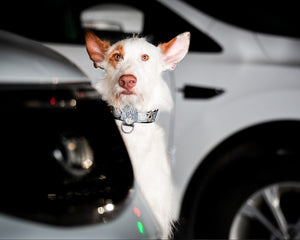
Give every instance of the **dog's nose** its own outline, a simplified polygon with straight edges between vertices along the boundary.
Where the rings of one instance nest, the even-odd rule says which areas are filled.
[[[136,77],[134,75],[130,74],[125,74],[127,75],[122,75],[119,80],[119,85],[124,88],[128,90],[132,89],[136,85],[137,81]]]

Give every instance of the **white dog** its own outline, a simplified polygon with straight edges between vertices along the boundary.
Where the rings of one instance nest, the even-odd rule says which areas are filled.
[[[179,35],[167,43],[162,43],[156,47],[148,42],[143,38],[132,38],[120,41],[112,45],[108,42],[102,40],[90,31],[86,31],[85,35],[88,54],[94,63],[94,66],[104,69],[106,74],[104,80],[100,82],[98,89],[102,95],[104,100],[112,107],[112,112],[128,150],[132,163],[136,179],[146,199],[163,230],[163,238],[170,236],[172,227],[172,183],[170,163],[164,137],[164,133],[162,129],[155,121],[158,111],[170,111],[173,104],[170,92],[168,86],[162,78],[161,73],[166,70],[174,70],[177,63],[183,59],[189,49],[190,35],[188,32]]]

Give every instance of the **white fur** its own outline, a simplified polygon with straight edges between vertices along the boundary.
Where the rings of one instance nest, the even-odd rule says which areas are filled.
[[[118,42],[111,47],[107,54],[108,54],[119,44],[123,45],[125,53],[124,58],[115,69],[106,62],[102,63],[102,65],[106,71],[106,75],[103,81],[99,84],[99,89],[106,101],[113,106],[122,108],[126,105],[132,105],[139,111],[144,112],[158,108],[161,110],[170,110],[172,107],[172,99],[170,93],[166,84],[163,80],[161,76],[162,69],[161,56],[159,49],[146,41],[144,38],[131,38]],[[126,74],[133,74],[138,79],[135,89],[136,95],[133,96],[121,95],[119,101],[116,103],[116,95],[119,94],[122,89],[118,83],[119,78]],[[142,54],[147,54],[151,57],[147,62],[143,62],[140,58]]]
[[[139,124],[135,124],[135,130],[130,134],[121,133],[128,149],[131,158],[136,179],[151,209],[158,221],[163,231],[163,238],[167,238],[171,234],[172,214],[172,180],[169,160],[164,138],[164,132],[162,128],[154,123],[146,126]],[[118,122],[118,126],[120,127],[120,123]]]
[[[104,99],[108,104],[121,109],[127,105],[133,106],[140,112],[146,112],[157,109],[161,111],[167,111],[171,110],[173,104],[170,92],[165,82],[160,75],[166,69],[166,65],[170,65],[167,69],[174,69],[176,65],[185,55],[187,51],[189,40],[189,33],[185,41],[180,40],[175,44],[176,48],[182,47],[181,41],[186,45],[184,50],[179,50],[182,56],[178,57],[174,48],[170,52],[177,56],[175,62],[170,62],[170,55],[169,57],[162,53],[162,48],[154,46],[142,38],[132,38],[121,41],[109,47],[105,53],[104,61],[98,62],[94,60],[95,64],[105,69],[106,73],[105,78],[101,81],[97,87]],[[171,235],[172,223],[172,181],[170,164],[163,129],[156,123],[135,123],[133,132],[127,135],[121,131],[121,121],[115,120],[119,128],[129,153],[132,163],[136,179],[145,197],[162,229],[163,233],[162,237],[167,238]],[[119,80],[121,75],[131,74],[135,76],[137,80],[134,90],[134,94],[130,95],[119,94],[124,90],[119,84]],[[115,67],[110,64],[108,57],[115,48],[122,44],[124,55]],[[147,61],[141,61],[141,55],[146,54],[150,57]],[[87,47],[90,45],[87,39]],[[168,58],[168,62],[164,61]]]

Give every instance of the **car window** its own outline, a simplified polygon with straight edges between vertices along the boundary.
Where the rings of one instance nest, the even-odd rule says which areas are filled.
[[[234,25],[254,31],[262,33],[300,38],[300,20],[299,9],[297,1],[283,2],[279,1],[263,3],[263,1],[258,2],[246,0],[247,1],[234,1],[198,0],[184,0],[189,4],[206,13],[218,19]]]
[[[18,1],[18,9],[15,2],[4,5],[1,9],[3,13],[8,13],[0,15],[0,28],[37,40],[47,42],[77,43],[84,44],[83,32],[80,21],[80,13],[85,9],[92,6],[103,3],[107,3],[118,2],[123,4],[130,5],[141,10],[144,14],[144,29],[141,35],[146,36],[150,42],[157,44],[168,41],[180,33],[187,31],[191,32],[192,37],[191,42],[190,51],[209,52],[219,52],[223,49],[212,39],[197,29],[173,12],[158,2],[154,1],[145,1],[131,0],[127,1],[117,0],[89,0],[81,1],[59,0],[52,0],[44,1],[31,0],[27,1]],[[117,32],[98,32],[99,37],[109,38],[113,40],[119,39],[127,36]]]
[[[173,37],[183,32],[187,31],[191,32],[191,40],[190,51],[209,52],[219,52],[223,49],[215,41],[197,29],[173,12],[164,6],[159,3],[155,1],[140,1],[134,5],[144,12],[145,16],[144,30],[143,35],[150,37],[149,41],[151,41],[155,44],[168,41]]]

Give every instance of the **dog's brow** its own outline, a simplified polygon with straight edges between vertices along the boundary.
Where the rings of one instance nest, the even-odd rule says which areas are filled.
[[[124,49],[123,45],[117,45],[110,53],[108,57],[109,64],[110,64],[115,70],[117,65],[118,63],[118,62],[114,56],[117,54],[120,55],[120,59],[123,59],[124,57]]]

